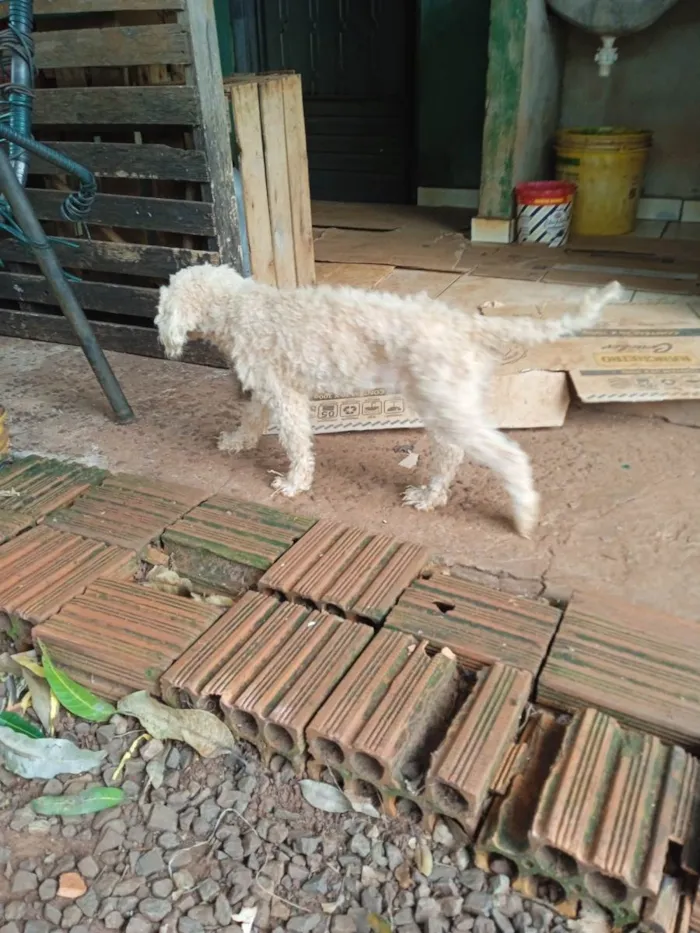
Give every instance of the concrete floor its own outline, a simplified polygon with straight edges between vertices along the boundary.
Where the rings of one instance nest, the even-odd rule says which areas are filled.
[[[152,475],[261,502],[273,501],[281,508],[350,522],[375,531],[421,542],[443,557],[456,573],[467,573],[516,591],[539,593],[545,585],[556,590],[591,587],[694,618],[700,617],[700,459],[700,403],[683,403],[669,408],[671,418],[687,424],[590,408],[573,408],[563,429],[517,431],[518,440],[531,456],[543,503],[542,523],[532,542],[516,537],[509,524],[506,495],[489,472],[465,463],[447,508],[427,515],[400,507],[402,487],[425,477],[427,443],[421,431],[335,435],[317,438],[317,477],[313,491],[293,502],[271,498],[270,472],[284,470],[287,464],[275,438],[264,438],[257,452],[234,457],[219,453],[214,444],[218,432],[231,427],[237,415],[227,372],[112,353],[109,358],[139,418],[131,426],[116,426],[83,355],[75,348],[0,338],[0,401],[10,414],[14,450],[81,459],[114,470]],[[398,465],[411,444],[421,456],[417,469],[408,470]]]

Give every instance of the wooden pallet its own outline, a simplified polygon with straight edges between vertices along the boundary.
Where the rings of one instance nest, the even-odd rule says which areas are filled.
[[[27,189],[38,216],[50,234],[68,239],[55,247],[65,269],[81,279],[74,287],[105,348],[147,355],[160,355],[153,322],[160,287],[174,271],[196,262],[228,262],[240,268],[241,250],[234,190],[229,113],[224,94],[212,0],[35,0],[35,60],[38,71],[33,114],[34,135],[91,169],[98,178],[99,191],[86,229],[61,221],[59,210],[67,192],[76,188],[77,182],[41,159],[32,159]],[[0,241],[0,334],[71,343],[74,338],[28,248],[7,237]],[[212,363],[212,355],[200,347],[189,358]],[[7,3],[0,3],[0,17],[7,15]]]
[[[284,288],[315,284],[314,255],[308,163],[300,76],[292,73],[270,73],[257,76],[236,76],[227,80],[225,90],[231,105],[242,183],[247,235],[252,274],[257,281]]]

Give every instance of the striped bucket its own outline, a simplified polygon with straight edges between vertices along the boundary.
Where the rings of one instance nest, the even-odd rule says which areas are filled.
[[[537,181],[518,184],[515,189],[517,210],[517,238],[519,243],[537,243],[553,247],[561,247],[567,243],[570,228],[576,185],[570,182],[558,181]]]

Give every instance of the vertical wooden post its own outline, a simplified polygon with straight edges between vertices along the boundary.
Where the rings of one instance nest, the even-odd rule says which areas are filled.
[[[225,100],[213,0],[186,0],[185,16],[189,27],[192,47],[192,80],[197,90],[201,112],[200,126],[197,131],[198,144],[206,153],[210,176],[208,187],[218,242],[216,246],[223,262],[234,266],[238,271],[242,271],[242,255],[239,220],[234,188],[229,109]]]

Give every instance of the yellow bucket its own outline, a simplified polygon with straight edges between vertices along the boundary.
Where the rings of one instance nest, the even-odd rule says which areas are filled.
[[[576,183],[577,189],[571,224],[572,233],[582,235],[620,235],[632,232],[635,228],[637,208],[652,137],[650,132],[615,127],[560,129],[556,139],[556,179]]]

